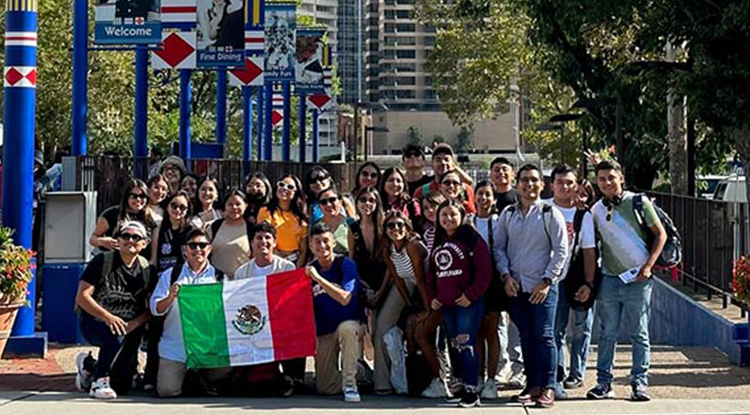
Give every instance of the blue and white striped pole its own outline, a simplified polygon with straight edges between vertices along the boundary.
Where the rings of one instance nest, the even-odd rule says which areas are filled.
[[[264,115],[265,111],[264,100],[264,86],[258,86],[256,91],[257,113],[257,152],[256,156],[257,161],[263,161],[263,150],[264,128]]]
[[[306,129],[307,97],[303,92],[298,95],[299,101],[299,163],[306,163]]]
[[[35,98],[37,78],[37,0],[6,0],[4,88],[4,136],[2,188],[2,224],[15,230],[13,237],[16,244],[30,249],[32,242],[33,187],[33,175],[35,132]],[[11,336],[32,336],[34,332],[35,300],[35,281],[33,278],[27,289],[28,306],[23,307],[19,310]]]

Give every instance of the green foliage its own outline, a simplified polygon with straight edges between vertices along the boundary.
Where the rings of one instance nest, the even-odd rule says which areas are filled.
[[[457,136],[457,146],[456,151],[459,153],[469,153],[473,149],[472,138],[473,131],[470,129],[463,126]]]
[[[407,130],[408,144],[419,146],[424,146],[422,133],[419,127],[413,126],[409,126]]]

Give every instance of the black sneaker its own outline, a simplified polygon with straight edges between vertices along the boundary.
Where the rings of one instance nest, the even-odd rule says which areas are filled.
[[[604,399],[613,399],[615,396],[614,392],[612,389],[610,384],[597,384],[595,387],[588,391],[586,396],[588,400],[589,399],[599,400]]]
[[[448,396],[446,397],[445,402],[448,403],[459,403],[462,399],[465,393],[466,393],[466,389],[462,386],[458,388]]]
[[[583,386],[583,382],[582,379],[578,379],[570,377],[568,377],[563,383],[564,388],[567,390],[575,389],[579,388]]]
[[[645,385],[632,385],[632,392],[630,398],[631,401],[638,402],[647,402],[651,400],[651,398]]]
[[[473,390],[465,390],[461,397],[460,401],[458,403],[459,406],[465,408],[470,408],[474,407],[481,406],[479,395]]]

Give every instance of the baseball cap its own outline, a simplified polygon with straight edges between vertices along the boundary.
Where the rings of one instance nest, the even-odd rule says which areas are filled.
[[[454,152],[452,148],[449,144],[445,143],[441,143],[434,147],[432,154],[432,158],[434,158],[438,155],[442,154],[446,154],[452,156],[454,156]]]
[[[420,146],[413,144],[409,144],[404,147],[403,146],[402,153],[403,157],[407,157],[413,155],[417,155],[423,158],[425,154],[423,148]]]
[[[124,221],[120,226],[118,233],[118,236],[128,231],[134,234],[141,236],[141,238],[148,239],[148,233],[145,227],[141,222],[137,221]]]

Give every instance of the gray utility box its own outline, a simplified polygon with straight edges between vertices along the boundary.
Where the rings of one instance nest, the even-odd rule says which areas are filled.
[[[87,263],[93,256],[92,252],[94,248],[89,243],[89,238],[95,229],[97,217],[96,210],[97,192],[63,191],[46,193],[44,262],[48,264],[55,263]]]

